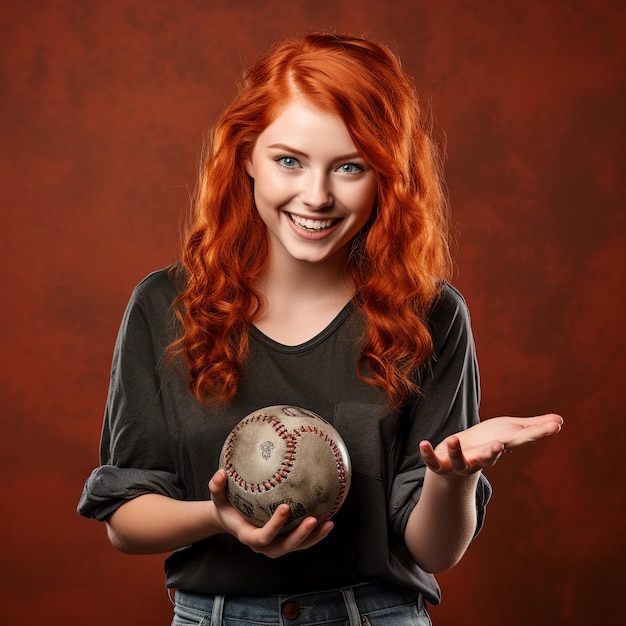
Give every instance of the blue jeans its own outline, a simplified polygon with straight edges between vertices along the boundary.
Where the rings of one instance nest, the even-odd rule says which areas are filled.
[[[231,596],[227,595],[205,596],[178,590],[175,597],[173,626],[319,626],[432,626],[422,597],[419,593],[383,582],[377,583],[367,583],[347,588],[289,596]]]

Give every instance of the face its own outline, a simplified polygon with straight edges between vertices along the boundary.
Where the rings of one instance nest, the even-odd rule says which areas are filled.
[[[273,261],[313,263],[337,263],[345,266],[351,240],[364,227],[373,210],[377,188],[375,174],[358,151],[343,121],[339,116],[313,108],[305,100],[293,99],[258,137],[250,159],[246,165],[247,172],[254,181],[254,196],[257,210],[268,231]]]

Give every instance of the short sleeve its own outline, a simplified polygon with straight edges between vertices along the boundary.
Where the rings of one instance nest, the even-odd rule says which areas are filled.
[[[391,522],[394,534],[402,540],[409,517],[420,497],[426,469],[419,451],[419,442],[426,439],[435,446],[449,435],[464,430],[479,422],[480,383],[469,314],[465,301],[460,294],[449,285],[445,285],[428,319],[434,345],[434,355],[422,369],[420,384],[421,393],[419,398],[407,407],[404,437],[399,469],[393,482],[390,503]],[[491,488],[486,478],[481,474],[476,493],[476,502],[478,522],[476,532],[482,527],[487,503],[491,495]]]
[[[176,499],[182,499],[182,492],[177,485],[176,474],[157,470],[140,470],[133,468],[122,468],[110,465],[105,465],[96,468],[86,482],[78,508],[80,515],[101,521],[105,520],[126,501],[149,493],[157,493]]]
[[[164,352],[168,342],[165,323],[159,318],[165,317],[165,311],[160,311],[151,299],[148,306],[140,293],[148,288],[144,281],[133,293],[125,312],[118,334],[113,355],[110,381],[100,444],[100,467],[96,468],[86,482],[78,507],[78,512],[87,517],[104,520],[126,501],[147,493],[157,493],[178,499],[184,498],[184,489],[179,484],[160,393],[159,367],[165,357]]]

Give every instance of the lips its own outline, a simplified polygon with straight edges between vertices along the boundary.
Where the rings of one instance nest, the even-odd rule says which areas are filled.
[[[306,230],[317,232],[330,228],[339,222],[341,218],[327,219],[320,220],[318,219],[305,218],[300,216],[289,213],[287,213],[292,222],[297,226]]]

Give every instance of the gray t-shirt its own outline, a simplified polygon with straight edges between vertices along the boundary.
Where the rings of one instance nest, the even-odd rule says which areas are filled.
[[[311,548],[274,559],[257,554],[227,534],[214,536],[170,554],[165,565],[167,586],[198,593],[283,594],[334,588],[382,578],[419,591],[432,603],[439,603],[440,592],[435,578],[415,565],[402,541],[407,520],[419,498],[425,470],[417,444],[426,438],[435,445],[447,436],[478,422],[479,382],[468,312],[464,300],[455,289],[445,283],[428,319],[436,354],[419,371],[421,394],[399,410],[387,408],[386,395],[357,377],[356,365],[360,355],[363,318],[350,302],[323,332],[300,346],[280,345],[252,326],[244,378],[235,400],[227,406],[202,406],[191,394],[184,376],[167,360],[165,349],[181,330],[171,308],[178,291],[174,275],[167,269],[152,273],[137,286],[126,309],[115,347],[100,449],[100,465],[87,480],[79,505],[80,514],[103,521],[127,500],[149,492],[187,500],[210,499],[207,483],[217,468],[221,446],[235,424],[252,411],[271,405],[288,404],[308,408],[333,424],[347,444],[353,467],[352,485],[344,505],[334,517],[335,527],[327,538]],[[477,509],[480,528],[491,489],[482,475],[477,492]]]

